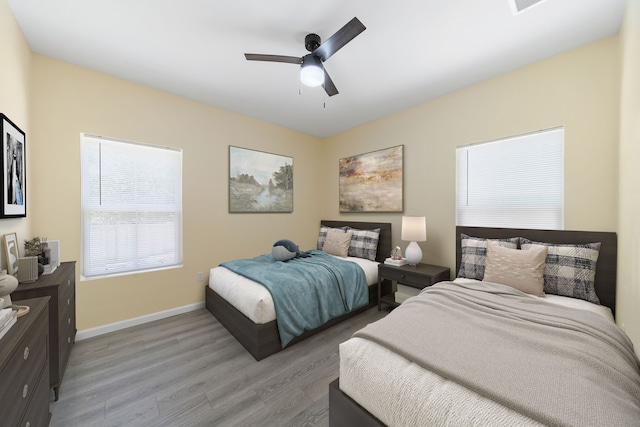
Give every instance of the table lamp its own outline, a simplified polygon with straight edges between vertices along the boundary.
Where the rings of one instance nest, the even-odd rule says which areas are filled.
[[[406,249],[405,254],[406,259],[410,266],[414,266],[421,262],[422,256],[422,252],[420,247],[417,242],[427,240],[426,227],[426,218],[423,216],[402,216],[402,226],[401,239],[405,241],[410,241],[410,242]]]

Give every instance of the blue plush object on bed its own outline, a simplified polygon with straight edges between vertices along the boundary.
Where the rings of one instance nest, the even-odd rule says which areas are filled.
[[[273,297],[278,327],[283,348],[295,337],[302,334],[306,330],[312,330],[333,319],[363,306],[368,302],[368,287],[364,273],[361,267],[349,261],[342,260],[318,250],[308,251],[312,256],[305,258],[295,258],[285,263],[274,260],[271,254],[262,255],[255,258],[230,261],[220,265],[238,274],[261,284],[267,288]]]

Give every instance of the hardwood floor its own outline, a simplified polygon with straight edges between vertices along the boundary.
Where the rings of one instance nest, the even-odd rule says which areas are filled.
[[[375,307],[259,362],[255,361],[249,354],[206,309],[195,311],[78,342],[74,345],[60,391],[59,401],[51,403],[52,418],[50,427],[93,426],[251,426],[328,426],[328,384],[339,375],[338,345],[349,338],[353,332],[387,314]]]

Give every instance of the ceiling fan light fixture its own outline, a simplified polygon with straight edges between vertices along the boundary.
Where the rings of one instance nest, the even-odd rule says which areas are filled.
[[[303,59],[301,66],[300,76],[301,82],[305,85],[309,87],[316,87],[322,85],[324,82],[324,70],[320,58],[315,56],[311,54],[307,54]]]

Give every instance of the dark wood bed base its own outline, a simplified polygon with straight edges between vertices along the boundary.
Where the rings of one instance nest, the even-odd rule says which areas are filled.
[[[206,307],[211,313],[245,348],[258,361],[282,350],[280,338],[276,320],[265,324],[256,324],[248,318],[206,285],[205,289],[206,297]],[[332,227],[348,226],[359,229],[370,229],[381,228],[376,261],[381,262],[390,255],[391,247],[391,223],[386,223],[343,221],[334,221],[322,220],[320,224]],[[318,328],[308,331],[293,339],[286,348],[315,334],[360,313],[377,304],[377,283],[369,287],[369,302],[366,306],[331,320]]]
[[[461,256],[460,235],[462,233],[475,237],[490,238],[524,237],[538,242],[578,244],[601,242],[601,247],[596,269],[595,289],[602,305],[609,307],[615,316],[616,281],[617,273],[617,235],[613,232],[595,232],[543,230],[467,227],[456,227],[456,276],[459,269]],[[339,388],[339,377],[329,385],[329,424],[333,427],[351,426],[356,425],[360,427],[371,427],[384,425],[374,416],[352,399]]]

